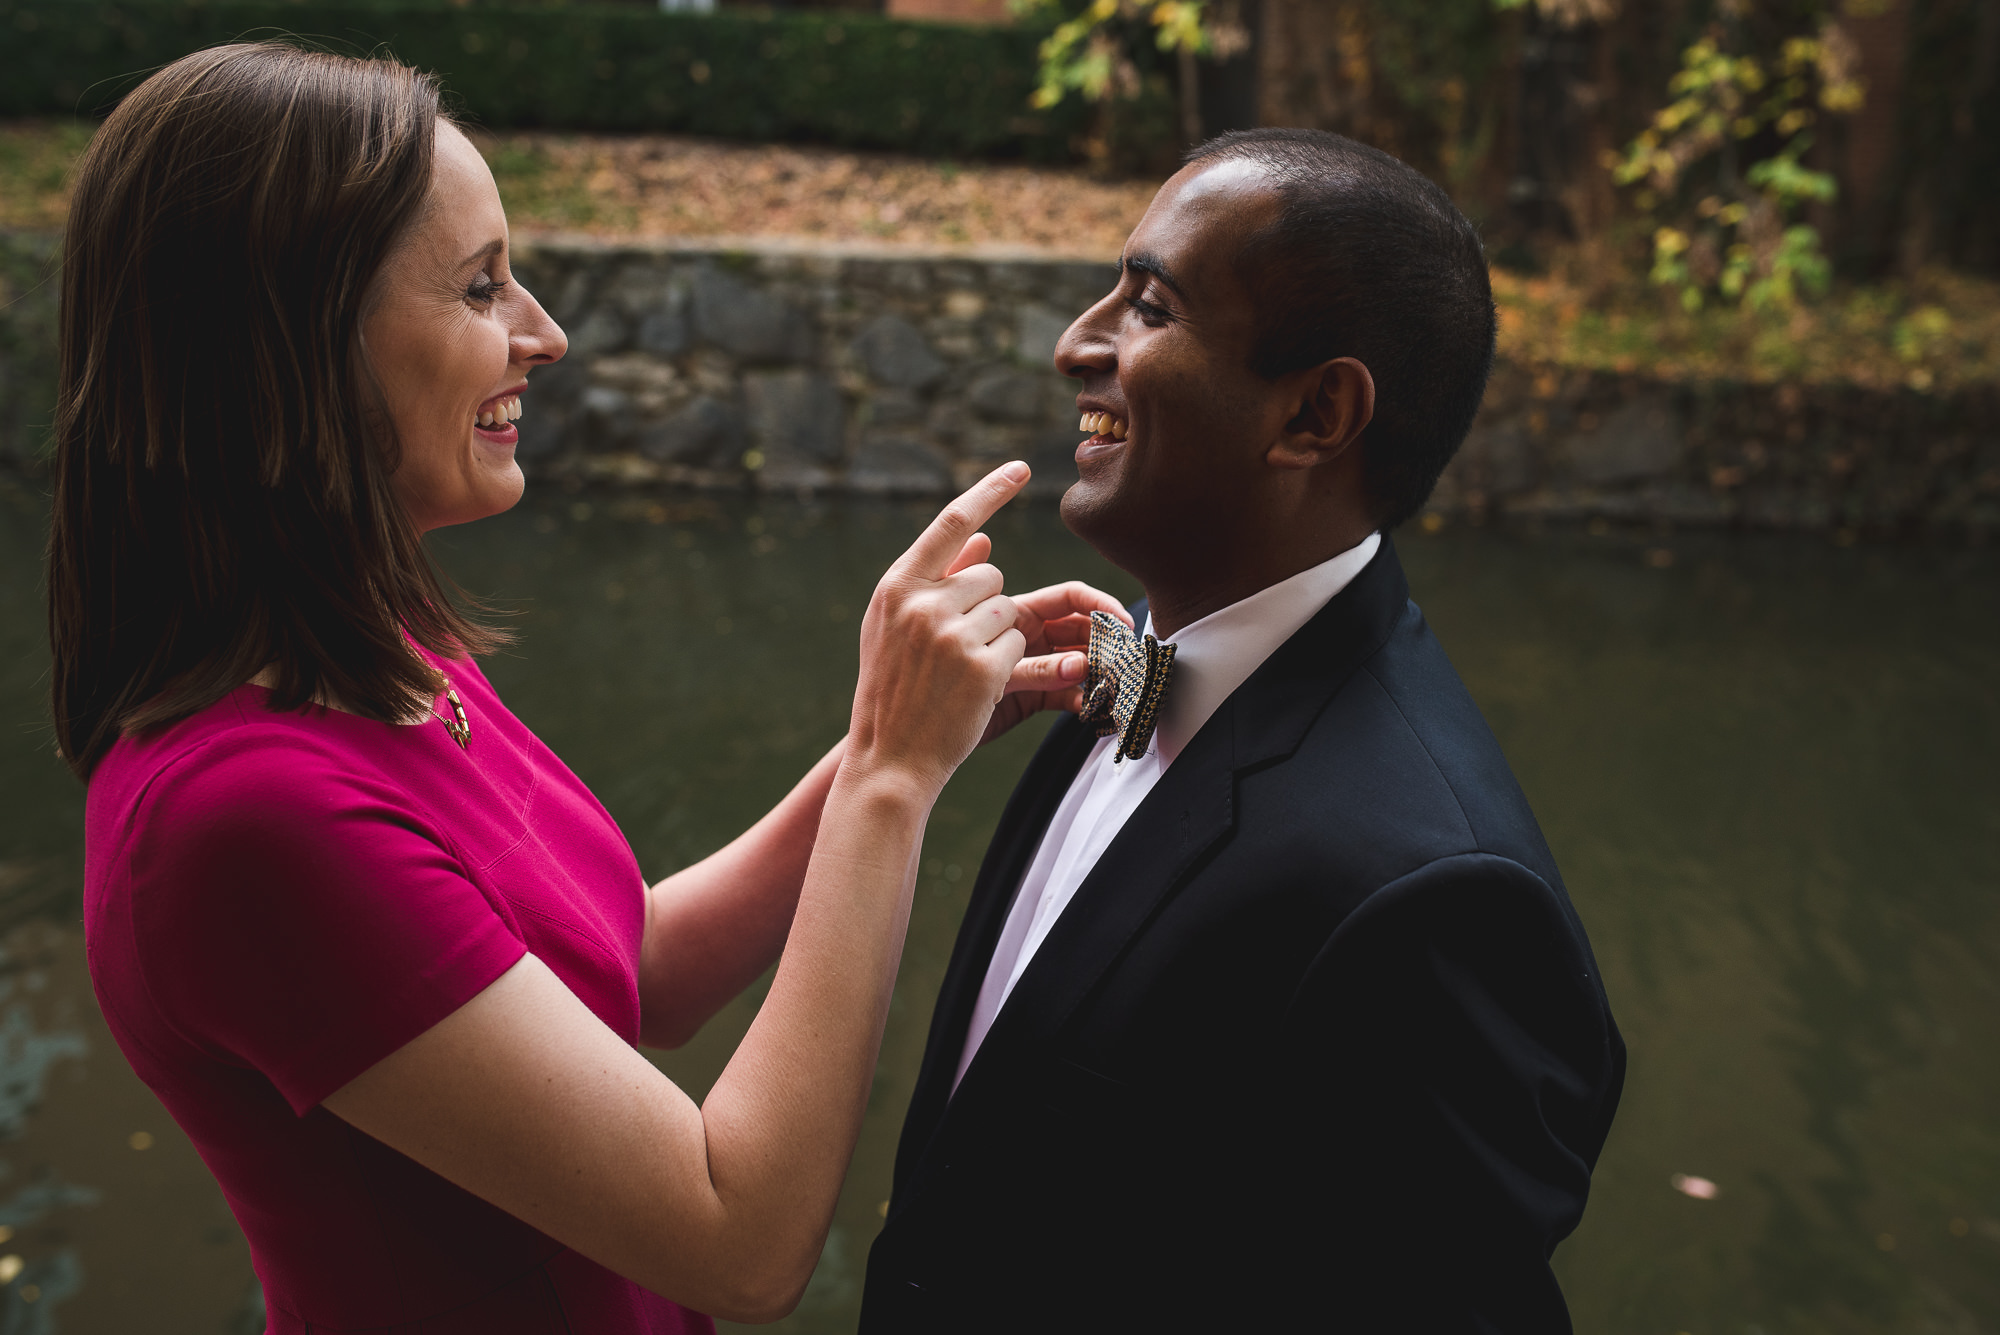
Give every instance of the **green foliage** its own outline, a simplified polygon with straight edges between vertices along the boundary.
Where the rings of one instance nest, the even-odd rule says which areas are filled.
[[[1831,175],[1805,167],[1800,159],[1812,142],[1808,128],[1820,112],[1849,113],[1861,107],[1865,89],[1852,73],[1856,55],[1829,25],[1818,36],[1786,38],[1774,61],[1727,51],[1721,31],[1713,31],[1687,48],[1668,89],[1674,100],[1655,114],[1650,126],[1608,164],[1618,184],[1638,187],[1636,203],[1661,223],[1653,233],[1652,283],[1677,290],[1683,307],[1695,312],[1711,294],[1758,309],[1791,307],[1803,294],[1822,295],[1832,274],[1815,227],[1791,220],[1803,204],[1832,201],[1836,187]],[[1739,170],[1739,161],[1759,145],[1783,145]]]
[[[32,465],[45,453],[50,434],[57,356],[54,239],[46,234],[0,231],[0,461]]]
[[[938,155],[1067,158],[1084,118],[1079,108],[1030,109],[1042,32],[1032,27],[985,29],[894,21],[869,15],[731,11],[701,15],[609,6],[452,8],[441,4],[384,5],[182,0],[0,0],[0,31],[9,34],[9,74],[0,84],[0,116],[102,111],[148,71],[193,50],[240,38],[297,33],[341,51],[382,50],[439,75],[470,118],[491,127],[621,131],[656,130],[760,140],[809,140]]]
[[[1029,20],[1060,20],[1039,48],[1040,78],[1033,100],[1036,107],[1055,107],[1074,91],[1087,102],[1102,103],[1117,97],[1136,100],[1144,89],[1143,73],[1128,50],[1136,39],[1150,33],[1152,45],[1160,52],[1226,57],[1246,47],[1248,38],[1239,24],[1216,17],[1204,0],[1092,0],[1079,12],[1067,15],[1064,0],[1014,0],[1017,14]]]

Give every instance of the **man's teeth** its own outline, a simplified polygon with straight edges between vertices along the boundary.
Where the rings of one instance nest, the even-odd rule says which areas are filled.
[[[484,428],[492,428],[504,425],[520,418],[522,414],[520,396],[511,396],[501,400],[491,409],[481,411],[477,415],[477,425]]]
[[[1129,430],[1126,422],[1107,413],[1084,413],[1080,419],[1079,430],[1110,437],[1121,441],[1128,438]]]

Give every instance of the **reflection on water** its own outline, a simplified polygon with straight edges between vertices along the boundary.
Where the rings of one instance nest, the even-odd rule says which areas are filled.
[[[1419,599],[1513,758],[1589,925],[1632,1056],[1631,1080],[1583,1227],[1556,1257],[1581,1331],[1641,1335],[2000,1333],[2000,741],[2000,566],[1980,556],[1824,547],[1809,541],[1448,532],[1399,540]],[[858,617],[876,577],[927,516],[901,505],[547,495],[438,544],[466,586],[519,609],[520,646],[487,668],[511,703],[604,797],[654,876],[699,857],[754,819],[838,734],[846,714]],[[11,925],[0,993],[0,1122],[20,1129],[0,1146],[0,1273],[13,1263],[0,1330],[235,1332],[260,1330],[246,1251],[202,1165],[120,1059],[92,1004],[76,922],[81,803],[38,727],[44,673],[36,582],[42,503],[17,485],[0,482],[0,778],[0,912]],[[849,1331],[933,997],[984,843],[1036,728],[979,754],[948,788],[929,829],[910,940],[867,1126],[818,1275],[785,1332]],[[1080,574],[1132,593],[1040,509],[1004,515],[992,530],[1013,588]],[[707,1090],[755,1009],[753,994],[660,1064],[698,1096]],[[1674,1190],[1676,1173],[1714,1182],[1712,1200]]]

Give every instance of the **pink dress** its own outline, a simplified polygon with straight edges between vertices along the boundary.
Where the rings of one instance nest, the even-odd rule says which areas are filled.
[[[463,752],[440,723],[396,727],[333,711],[272,714],[262,688],[245,686],[204,712],[145,738],[120,740],[89,783],[86,843],[86,930],[93,983],[105,1016],[125,1055],[193,1141],[222,1187],[250,1243],[274,1335],[360,1330],[457,1335],[659,1335],[713,1331],[711,1320],[637,1287],[340,1121],[320,1101],[472,998],[531,951],[615,1032],[636,1043],[643,878],[622,832],[582,783],[502,705],[476,666],[433,659],[459,690],[472,728]]]

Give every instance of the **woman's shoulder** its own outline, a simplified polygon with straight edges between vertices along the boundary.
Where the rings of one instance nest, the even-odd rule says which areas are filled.
[[[194,715],[145,734],[123,738],[107,753],[90,779],[89,800],[92,816],[133,818],[143,810],[162,808],[182,818],[197,812],[252,820],[299,816],[318,807],[329,788],[350,788],[359,783],[389,797],[396,785],[384,783],[384,768],[367,743],[371,729],[346,727],[315,706],[302,711],[273,711],[264,706],[269,692],[248,685]]]

